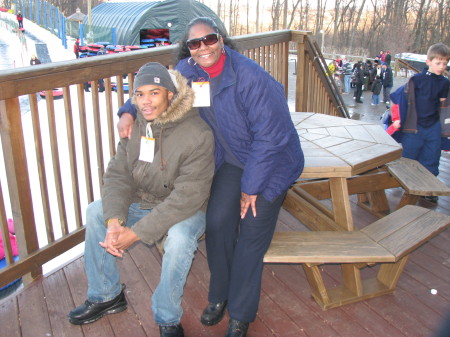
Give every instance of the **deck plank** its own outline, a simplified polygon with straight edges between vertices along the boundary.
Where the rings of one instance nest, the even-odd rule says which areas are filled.
[[[4,300],[0,304],[0,321],[1,331],[2,335],[10,337],[21,337],[20,331],[19,312],[17,302],[17,297],[13,296],[15,297],[10,297]]]
[[[121,280],[126,286],[126,297],[129,305],[136,314],[136,318],[141,325],[147,336],[159,336],[159,331],[157,326],[153,320],[153,314],[151,308],[151,300],[155,287],[159,279],[160,268],[160,264],[153,256],[149,247],[143,244],[137,244],[124,254],[124,258],[119,260],[119,268],[121,275]],[[149,268],[152,266],[153,270]]]
[[[54,336],[78,337],[83,335],[81,327],[70,324],[66,317],[68,312],[73,309],[74,306],[68,285],[63,270],[61,269],[43,279],[43,287],[47,304],[49,311],[50,322]]]
[[[49,317],[48,307],[45,298],[42,282],[35,282],[27,287],[27,292],[21,292],[18,296],[18,300],[20,316],[20,320],[21,332],[23,336],[45,336],[50,333],[52,330]]]

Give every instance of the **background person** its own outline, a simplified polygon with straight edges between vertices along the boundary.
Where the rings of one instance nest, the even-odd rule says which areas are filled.
[[[384,60],[387,64],[389,66],[391,65],[392,55],[391,56],[390,51],[386,51],[385,58]]]
[[[372,84],[372,90],[371,88],[372,94],[372,106],[377,105],[380,103],[379,96],[381,92],[382,87],[381,80],[380,76],[377,75],[374,80]]]
[[[355,92],[355,102],[358,103],[363,103],[361,99],[362,93],[363,93],[364,75],[362,68],[362,63],[358,62],[355,69],[354,74],[354,82],[356,87]]]
[[[18,11],[18,15],[17,13],[16,18],[18,22],[19,29],[22,28],[23,28],[23,16],[21,12],[22,11]]]
[[[80,46],[80,40],[81,39],[77,38],[74,44],[74,50],[73,50],[77,59],[79,58]]]
[[[383,100],[380,102],[384,102],[388,105],[390,101],[390,93],[393,86],[393,72],[390,66],[385,62],[383,62],[381,67],[382,69],[382,73],[381,77],[383,86]]]
[[[41,62],[37,57],[35,54],[32,54],[30,61],[30,65],[34,65],[41,64]]]
[[[449,80],[443,76],[445,70],[450,57],[450,48],[441,42],[428,48],[426,64],[428,68],[410,78],[407,84],[397,89],[391,96],[393,102],[392,111],[392,119],[394,128],[400,131],[395,133],[402,144],[403,149],[402,156],[406,158],[417,160],[435,176],[439,175],[439,164],[441,153],[441,137],[440,104],[447,99],[449,91]],[[432,196],[424,198],[432,202],[437,202],[437,197]]]
[[[345,92],[346,94],[350,93],[351,85],[351,78],[353,73],[352,66],[350,62],[346,62],[343,66],[344,76],[344,82]]]
[[[105,90],[105,88],[104,79],[102,78],[98,80],[98,91],[100,92],[104,92]],[[103,45],[102,45],[97,53],[97,55],[106,55],[106,52]]]

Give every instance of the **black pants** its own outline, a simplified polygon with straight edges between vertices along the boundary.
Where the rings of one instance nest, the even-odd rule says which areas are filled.
[[[363,93],[362,88],[363,84],[361,83],[356,83],[356,94],[355,98],[356,102],[360,102],[361,104],[362,100],[361,102],[362,91]]]
[[[104,79],[99,79],[98,82],[98,91],[100,92],[104,92],[105,90],[105,88]]]
[[[261,282],[263,266],[263,259],[272,239],[280,208],[284,199],[285,193],[271,202],[267,201],[262,195],[258,195],[256,204],[257,216],[251,215],[253,210],[249,209],[245,218],[240,220],[241,179],[243,170],[229,164],[223,164],[214,176],[206,217],[206,243],[208,263],[211,274],[208,300],[211,302],[216,303],[228,300],[228,310],[231,318],[246,322],[251,322],[255,320],[260,298]]]

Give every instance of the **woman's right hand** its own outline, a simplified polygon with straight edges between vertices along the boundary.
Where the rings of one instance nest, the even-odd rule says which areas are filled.
[[[117,122],[117,127],[120,139],[121,138],[131,138],[132,131],[134,124],[134,119],[132,115],[130,113],[124,112],[121,116],[118,123]]]

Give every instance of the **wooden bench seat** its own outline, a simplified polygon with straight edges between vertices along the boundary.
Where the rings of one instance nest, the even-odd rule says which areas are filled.
[[[416,204],[420,196],[446,196],[450,195],[450,188],[448,187],[422,165],[417,161],[402,157],[398,160],[386,164],[389,173],[396,178],[396,179],[403,188],[404,192],[399,204],[398,209],[408,204],[412,205]]]
[[[407,205],[359,231],[348,232],[340,231],[292,232],[276,232],[264,259],[265,263],[302,263],[314,297],[323,310],[393,292],[410,253],[450,225],[450,216],[417,206]],[[330,288],[326,288],[318,265],[336,263],[341,264],[343,271],[343,285]],[[374,263],[382,263],[375,279],[362,280],[360,273],[361,268]]]
[[[312,232],[276,232],[274,236],[270,247],[263,260],[268,263],[312,263],[316,264],[335,263],[353,263],[368,262],[372,263],[383,262],[395,262],[395,256],[363,233],[359,231],[348,232],[342,231],[316,231]]]
[[[396,209],[402,208],[406,205],[415,205],[421,196],[446,196],[450,195],[450,188],[431,173],[421,164],[417,161],[403,157],[399,159],[386,164],[386,171],[399,186],[403,188],[404,192]],[[382,217],[391,212],[390,211],[388,203],[384,190],[387,187],[386,184],[380,184],[381,188],[375,191],[369,191],[358,195],[358,205],[362,207],[377,216]],[[383,182],[388,181],[384,178]]]
[[[393,175],[408,194],[420,196],[446,196],[450,195],[450,188],[430,172],[422,165],[418,161],[402,157],[402,158],[386,164],[388,171]]]

